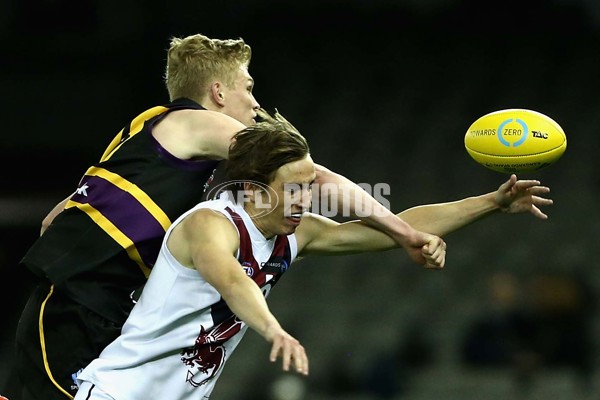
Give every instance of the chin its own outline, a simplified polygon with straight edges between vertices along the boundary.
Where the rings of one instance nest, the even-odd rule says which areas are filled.
[[[297,228],[297,226],[289,226],[285,228],[284,228],[282,233],[280,234],[283,235],[289,235],[294,234]]]

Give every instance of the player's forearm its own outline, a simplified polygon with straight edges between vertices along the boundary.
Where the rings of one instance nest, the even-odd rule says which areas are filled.
[[[281,326],[269,309],[263,294],[254,281],[247,277],[244,278],[230,284],[227,289],[221,292],[222,297],[226,302],[230,309],[237,317],[262,336],[268,340],[267,333],[272,330],[272,326]]]
[[[483,195],[471,197],[452,202],[433,204],[418,206],[408,209],[398,214],[402,219],[408,223],[415,229],[430,233],[439,236],[443,236],[468,225],[486,216],[499,210],[498,206],[494,200],[494,193],[489,193]]]
[[[358,218],[370,226],[389,235],[396,241],[402,243],[406,241],[408,237],[414,234],[414,229],[404,220],[393,213],[358,185],[347,178],[341,175],[331,171],[317,164],[317,177],[316,182],[330,198],[327,200],[337,203],[337,209],[350,214],[345,216],[350,216]],[[321,193],[320,197],[322,201],[326,201],[323,197],[325,193]]]

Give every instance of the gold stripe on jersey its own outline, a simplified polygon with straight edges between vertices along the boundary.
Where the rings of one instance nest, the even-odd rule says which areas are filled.
[[[103,168],[93,166],[88,169],[85,176],[96,176],[105,179],[120,189],[132,195],[154,218],[161,226],[165,232],[171,224],[171,220],[163,210],[142,190],[136,185],[124,178]],[[69,200],[64,208],[76,207],[87,214],[111,237],[125,249],[131,259],[135,261],[140,267],[145,275],[148,276],[150,269],[146,266],[133,241],[128,237],[99,211],[90,205]]]
[[[124,249],[125,249],[129,257],[136,262],[146,277],[149,277],[150,269],[145,264],[134,243],[120,230],[109,220],[105,217],[97,210],[89,204],[85,204],[69,200],[65,208],[76,207],[87,214],[88,216]]]
[[[48,294],[44,300],[41,307],[39,315],[38,326],[44,367],[49,378],[55,387],[70,399],[74,398],[63,388],[60,385],[55,379],[51,371],[48,361],[46,349],[44,329],[43,318],[46,304],[52,295],[54,291],[54,285],[51,285],[50,290]]]
[[[105,169],[93,166],[88,169],[85,175],[90,176],[98,176],[110,182],[119,188],[129,193],[142,204],[145,209],[151,214],[162,227],[166,231],[171,224],[171,221],[167,215],[151,198],[151,197],[136,185],[117,174],[116,174]]]
[[[168,110],[168,108],[163,106],[157,106],[143,112],[143,113],[137,116],[129,125],[129,130],[127,138],[122,137],[126,128],[123,128],[113,139],[101,157],[100,162],[106,161],[120,146],[122,144],[128,139],[141,131],[146,121]]]

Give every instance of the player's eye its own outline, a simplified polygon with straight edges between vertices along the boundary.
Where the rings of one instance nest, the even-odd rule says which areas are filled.
[[[302,189],[302,186],[297,184],[286,184],[284,185],[284,189],[290,196],[294,196],[300,193]]]

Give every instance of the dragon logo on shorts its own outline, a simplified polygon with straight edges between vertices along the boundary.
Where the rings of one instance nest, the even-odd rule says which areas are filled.
[[[224,363],[226,350],[223,343],[240,331],[243,323],[234,316],[231,318],[225,321],[208,331],[202,326],[199,336],[197,337],[193,346],[183,349],[181,353],[181,359],[184,364],[190,367],[187,374],[186,381],[196,388],[206,383],[216,375]]]

